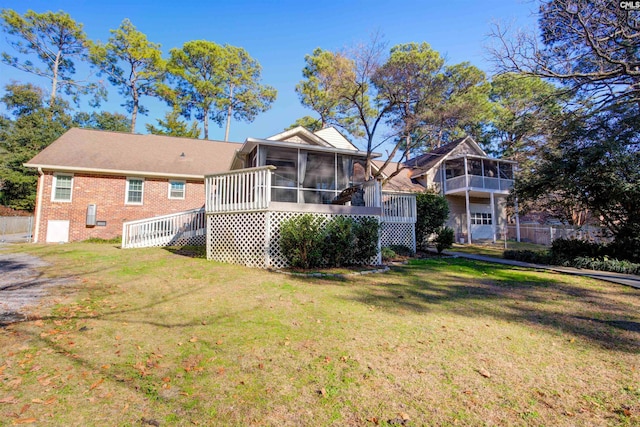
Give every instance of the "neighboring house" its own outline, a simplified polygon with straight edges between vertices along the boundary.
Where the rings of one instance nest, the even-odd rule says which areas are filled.
[[[140,135],[73,128],[67,132],[24,165],[39,170],[33,242],[58,242],[79,241],[91,238],[112,238],[122,235],[123,222],[198,208],[204,205],[204,174],[228,170],[233,157],[242,144],[151,135]]]
[[[408,169],[405,179],[409,178],[411,182],[426,188],[432,188],[444,195],[449,203],[450,213],[448,224],[456,233],[457,241],[470,243],[479,240],[490,240],[495,242],[506,229],[507,222],[506,199],[513,185],[516,162],[512,161],[490,158],[471,137],[464,137],[405,162]]]

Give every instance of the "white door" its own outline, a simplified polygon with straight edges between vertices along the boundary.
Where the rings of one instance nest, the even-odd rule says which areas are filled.
[[[46,243],[64,243],[68,242],[69,238],[69,220],[48,220],[47,225]]]

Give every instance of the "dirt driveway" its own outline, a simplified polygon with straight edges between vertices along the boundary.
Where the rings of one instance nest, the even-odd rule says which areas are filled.
[[[0,254],[0,327],[27,319],[30,312],[39,306],[51,303],[46,297],[50,295],[53,288],[74,282],[69,279],[53,279],[44,277],[43,270],[49,265],[38,257],[21,253]]]

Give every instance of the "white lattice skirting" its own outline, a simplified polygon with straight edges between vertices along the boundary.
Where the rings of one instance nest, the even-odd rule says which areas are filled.
[[[383,223],[381,228],[380,245],[382,247],[394,245],[400,245],[405,246],[411,249],[415,252],[416,248],[415,237],[415,223]]]
[[[243,213],[220,213],[207,215],[207,259],[261,268],[284,268],[288,266],[287,260],[280,251],[280,225],[285,221],[305,214],[300,212],[267,211]],[[414,224],[391,223],[382,225],[381,246],[394,245],[404,245],[415,249],[414,234]],[[353,218],[366,217],[366,215],[343,215],[318,213],[313,215],[326,219],[330,219],[336,216],[344,216]],[[371,264],[380,263],[379,256],[369,261]]]

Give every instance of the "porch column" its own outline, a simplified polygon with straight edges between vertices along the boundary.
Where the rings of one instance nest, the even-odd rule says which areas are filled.
[[[468,244],[472,244],[471,229],[470,207],[470,202],[469,191],[468,188],[465,192],[466,211],[467,227],[467,238]],[[465,164],[466,162],[466,157],[465,159]]]
[[[518,205],[518,201],[517,197],[515,197],[514,202],[515,215],[516,225],[516,234],[517,242],[521,241],[520,231],[519,214]]]
[[[465,187],[469,188],[469,180],[468,161],[466,154],[464,157],[465,181]],[[468,199],[468,196],[467,197]]]
[[[496,213],[494,192],[490,192],[490,197],[491,211],[492,223],[493,239],[493,243],[496,243],[497,239],[497,218],[495,214]]]

